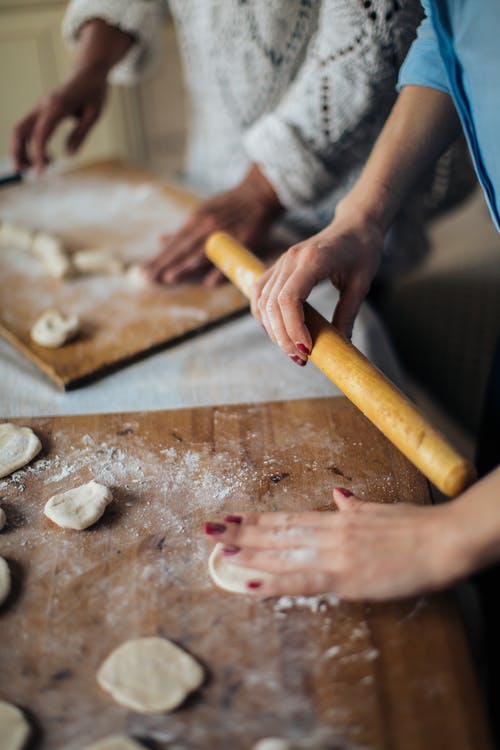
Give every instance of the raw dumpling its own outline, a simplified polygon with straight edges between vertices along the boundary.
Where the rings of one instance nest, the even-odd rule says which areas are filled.
[[[55,495],[48,500],[44,508],[44,514],[57,525],[63,528],[78,530],[83,530],[92,525],[103,515],[106,507],[112,500],[112,492],[106,487],[92,480],[88,483]]]
[[[41,346],[48,348],[58,348],[72,339],[77,335],[80,325],[78,316],[74,315],[66,315],[56,310],[47,310],[36,321],[31,330],[31,337],[34,342]]]
[[[187,653],[173,643],[163,638],[152,637],[129,640],[113,651],[104,662],[98,671],[97,678],[99,685],[111,694],[116,702],[140,713],[152,713],[172,710],[183,703],[188,694],[197,689],[204,680],[203,668]]]
[[[58,238],[48,233],[40,232],[35,234],[32,243],[31,249],[40,261],[47,274],[56,278],[62,278],[70,276],[73,270],[71,260],[62,243]]]
[[[8,475],[27,464],[38,454],[41,449],[41,442],[31,428],[19,426],[11,423],[6,422],[0,424],[0,478]]]

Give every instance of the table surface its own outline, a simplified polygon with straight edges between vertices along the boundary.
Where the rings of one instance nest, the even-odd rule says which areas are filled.
[[[81,750],[87,742],[118,730],[148,741],[157,749],[248,748],[261,737],[316,738],[318,746],[357,750],[428,750],[435,747],[481,750],[490,746],[463,630],[450,595],[443,595],[382,605],[340,603],[332,596],[260,601],[219,591],[209,581],[206,567],[210,546],[201,533],[202,521],[247,508],[263,510],[332,509],[331,486],[340,483],[364,497],[376,497],[382,501],[426,502],[429,490],[422,476],[346,399],[338,398],[126,414],[25,419],[41,437],[44,452],[28,467],[0,482],[0,495],[10,523],[0,536],[1,551],[11,566],[15,586],[1,613],[0,697],[26,708],[38,729],[40,750]],[[95,672],[109,651],[130,637],[164,635],[188,649],[204,666],[208,677],[203,687],[179,711],[142,717],[117,705],[96,685]],[[70,532],[55,527],[41,512],[48,497],[92,478],[111,486],[114,498],[103,519],[87,532]]]

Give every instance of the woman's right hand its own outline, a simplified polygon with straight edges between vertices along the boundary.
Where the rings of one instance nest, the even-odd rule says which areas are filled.
[[[384,237],[384,233],[376,222],[363,217],[362,213],[349,205],[348,198],[339,205],[333,222],[323,230],[309,239],[292,247],[255,283],[252,296],[252,313],[261,323],[273,341],[298,363],[305,364],[312,347],[312,339],[304,321],[303,306],[313,288],[328,277],[341,294],[333,315],[333,323],[345,338],[351,338],[354,321],[379,266]]]
[[[17,171],[33,166],[40,172],[51,161],[47,151],[47,145],[53,133],[62,121],[70,117],[75,119],[76,123],[66,141],[67,152],[73,153],[78,149],[101,114],[107,93],[107,70],[99,66],[90,66],[75,71],[64,83],[45,97],[24,117],[13,128],[9,150]]]

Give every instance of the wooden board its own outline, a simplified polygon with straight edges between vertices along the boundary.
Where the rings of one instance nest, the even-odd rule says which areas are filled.
[[[490,746],[465,639],[452,599],[446,595],[385,605],[339,604],[333,596],[259,601],[215,590],[207,577],[206,564],[210,546],[201,533],[203,521],[248,508],[263,510],[330,509],[332,485],[341,483],[365,497],[423,503],[428,497],[425,480],[344,398],[115,415],[44,418],[21,422],[32,425],[43,441],[44,452],[31,466],[0,482],[0,495],[10,523],[0,535],[0,550],[12,567],[16,586],[1,615],[1,697],[23,706],[38,725],[40,750],[80,750],[89,741],[118,730],[148,741],[153,748],[248,750],[257,739],[268,736],[317,738],[320,747],[356,750],[428,750],[434,748],[481,750]],[[170,714],[141,716],[117,706],[95,683],[96,670],[111,650],[128,638],[158,634],[172,639],[193,653],[207,668],[207,683],[182,708]],[[55,527],[42,515],[43,504],[53,494],[93,478],[113,488],[114,498],[103,519],[88,532],[68,532]]]
[[[61,388],[75,387],[91,377],[127,362],[246,308],[249,303],[229,283],[212,290],[192,283],[168,288],[158,285],[145,289],[136,288],[123,276],[88,276],[62,281],[45,276],[37,260],[28,252],[0,247],[0,333],[27,356]],[[63,238],[70,250],[92,247],[108,247],[128,263],[154,256],[157,249],[159,235],[176,229],[198,200],[177,188],[163,184],[145,172],[113,162],[102,162],[62,174],[49,176],[0,191],[0,219],[38,230],[50,231]],[[79,338],[61,348],[52,350],[36,345],[29,336],[32,325],[42,312],[53,306],[67,313],[74,312],[81,317],[83,331]]]

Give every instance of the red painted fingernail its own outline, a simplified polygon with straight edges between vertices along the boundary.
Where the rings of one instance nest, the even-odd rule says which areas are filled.
[[[224,517],[224,521],[230,523],[232,523],[241,524],[243,519],[241,516],[237,515],[228,515]]]
[[[350,491],[342,487],[335,487],[336,491],[338,492],[345,497],[349,497],[353,495],[354,494]]]
[[[249,581],[246,584],[249,589],[257,589],[261,587],[262,583],[261,581],[253,580]]]
[[[310,355],[310,351],[308,347],[303,344],[304,343],[297,342],[295,345],[298,350],[298,351],[309,356]]]
[[[297,365],[302,367],[306,365],[306,361],[301,359],[300,357],[293,355],[289,355],[290,359]]]
[[[231,556],[237,554],[240,550],[241,549],[237,546],[233,545],[229,545],[222,548],[222,555],[227,556]]]
[[[209,535],[216,535],[221,534],[226,531],[226,526],[220,523],[206,522],[204,526],[205,533]]]

